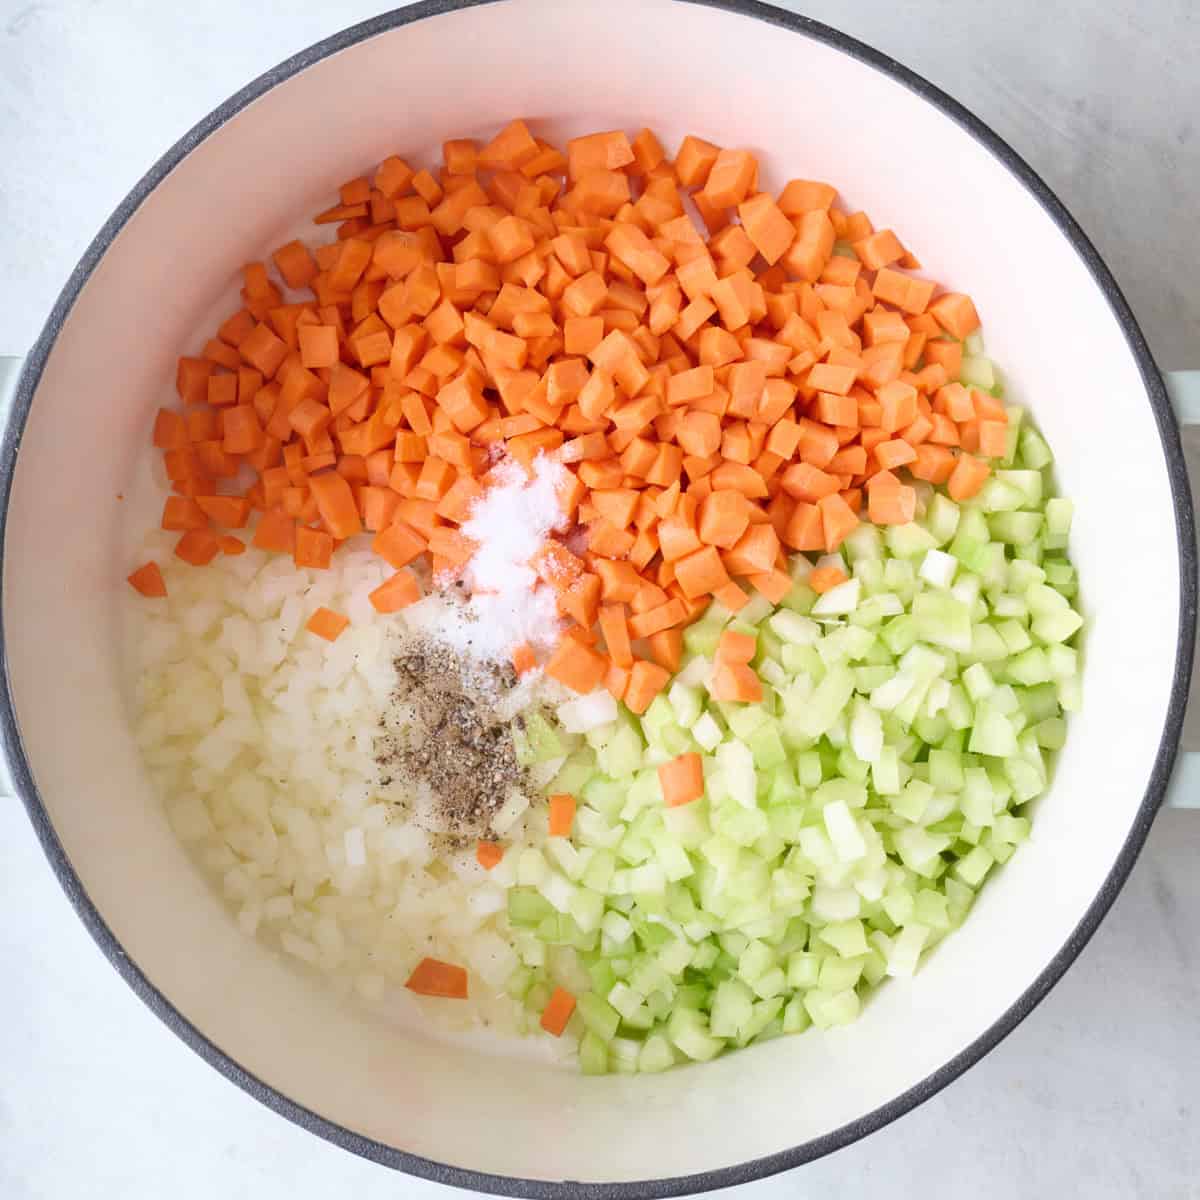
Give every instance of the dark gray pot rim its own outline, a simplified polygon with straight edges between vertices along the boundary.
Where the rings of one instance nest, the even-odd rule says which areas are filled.
[[[746,1183],[817,1159],[872,1133],[927,1100],[988,1053],[1036,1007],[1088,942],[1130,873],[1163,798],[1181,736],[1195,637],[1197,585],[1192,503],[1177,425],[1160,375],[1143,336],[1115,280],[1085,234],[1050,189],[1010,146],[961,104],[895,60],[826,25],[752,0],[683,0],[739,14],[820,41],[888,75],[935,106],[995,155],[1040,203],[1087,266],[1118,321],[1139,368],[1158,428],[1176,508],[1180,581],[1180,628],[1170,703],[1149,785],[1116,863],[1074,933],[1018,1000],[981,1036],[928,1077],[888,1103],[833,1132],[779,1153],[710,1172],[624,1183],[550,1182],[467,1170],[410,1154],[360,1135],[305,1108],[244,1070],[183,1016],[130,959],[86,893],[56,833],[34,783],[17,726],[0,612],[0,667],[3,671],[0,730],[13,779],[43,848],[67,896],[97,944],[133,990],[168,1027],[217,1070],[271,1109],[332,1143],[374,1162],[442,1183],[494,1194],[561,1200],[564,1196],[630,1200],[682,1195]],[[0,540],[4,535],[17,452],[36,388],[58,335],[80,291],[117,234],[152,191],[187,154],[260,95],[326,57],[376,35],[416,21],[497,0],[426,0],[353,26],[289,58],[242,89],[195,126],[155,163],[108,219],[69,278],[24,365],[0,447]]]

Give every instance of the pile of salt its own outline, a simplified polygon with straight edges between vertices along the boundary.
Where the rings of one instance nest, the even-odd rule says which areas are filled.
[[[465,568],[462,580],[468,597],[458,598],[453,588],[444,589],[405,610],[408,626],[431,633],[462,654],[480,658],[507,661],[516,646],[526,643],[541,650],[555,645],[562,626],[552,589],[540,582],[530,563],[550,534],[567,526],[557,495],[567,473],[559,462],[543,455],[536,460],[531,479],[519,462],[504,460],[493,469],[491,485],[478,501],[460,531],[480,546]]]

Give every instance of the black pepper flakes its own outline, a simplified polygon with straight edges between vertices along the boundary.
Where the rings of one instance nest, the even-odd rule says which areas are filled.
[[[510,664],[462,659],[451,646],[423,635],[404,641],[393,661],[396,677],[390,709],[383,722],[387,730],[376,737],[375,757],[380,770],[380,785],[398,783],[432,805],[433,830],[460,843],[491,834],[491,821],[513,791],[526,789],[525,773],[517,759],[510,720],[499,716],[496,706],[518,682]]]

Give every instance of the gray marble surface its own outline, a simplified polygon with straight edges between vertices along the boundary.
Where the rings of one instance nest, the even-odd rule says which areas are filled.
[[[807,1168],[740,1190],[743,1196],[1002,1200],[1079,1195],[1095,1200],[1200,1198],[1200,813],[1174,812],[1161,816],[1130,882],[1094,941],[1044,1004],[986,1060],[928,1104],[868,1140]],[[53,881],[18,804],[0,797],[0,1192],[0,1200],[108,1200],[306,1197],[448,1197],[446,1189],[386,1172],[327,1146],[258,1106],[193,1056],[146,1011],[98,954]],[[1200,366],[1200,240],[1195,212],[1200,169],[1200,7],[1192,0],[951,3],[947,0],[812,0],[800,8],[878,46],[946,88],[1009,140],[1054,187],[1108,258],[1164,367]],[[380,10],[359,0],[156,3],[133,0],[0,1],[0,354],[27,349],[78,255],[124,192],[179,134],[246,80],[319,37]]]

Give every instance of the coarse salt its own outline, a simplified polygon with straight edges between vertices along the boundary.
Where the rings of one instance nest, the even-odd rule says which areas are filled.
[[[404,611],[409,627],[438,637],[462,655],[506,661],[516,646],[526,643],[543,650],[556,644],[562,626],[553,590],[540,581],[530,562],[551,533],[565,528],[567,522],[558,497],[567,472],[561,463],[542,454],[535,460],[532,479],[517,461],[504,460],[492,470],[493,483],[475,505],[460,531],[479,546],[463,572],[466,596],[450,586],[432,594]]]

